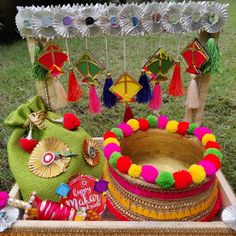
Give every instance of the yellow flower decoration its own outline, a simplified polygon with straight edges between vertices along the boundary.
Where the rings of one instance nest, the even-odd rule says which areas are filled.
[[[193,164],[193,166],[192,164],[188,170],[192,177],[193,183],[198,184],[202,183],[205,179],[206,178],[206,174],[204,168],[202,166],[195,164]]]
[[[103,145],[104,147],[109,144],[112,143],[114,143],[118,145],[119,146],[120,146],[120,142],[115,138],[106,138],[108,139],[104,140]]]
[[[128,120],[127,124],[130,125],[134,132],[135,131],[136,131],[140,128],[138,120],[134,119],[129,119],[131,120]]]
[[[216,139],[215,135],[211,134],[205,134],[202,139],[202,144],[205,146],[208,141],[216,141]]]
[[[166,130],[170,133],[176,133],[176,130],[177,132],[179,122],[175,121],[176,120],[172,120],[167,123]]]
[[[138,178],[141,174],[142,168],[143,167],[135,164],[132,164],[129,169],[128,172],[128,173],[131,177]]]

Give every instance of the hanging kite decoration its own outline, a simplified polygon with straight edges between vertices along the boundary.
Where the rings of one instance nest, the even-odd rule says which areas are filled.
[[[131,109],[129,105],[130,102],[135,102],[135,95],[139,92],[142,87],[133,77],[126,72],[124,72],[118,79],[110,89],[118,98],[119,102],[120,102],[124,103],[126,107],[124,116],[123,121],[124,122],[126,122],[134,117]]]
[[[155,112],[159,110],[162,104],[162,98],[161,91],[160,82],[163,81],[167,80],[167,74],[173,66],[175,62],[172,58],[163,48],[159,48],[150,58],[147,62],[143,67],[143,69],[152,77],[150,82],[155,81],[155,85],[152,94],[152,98],[149,105],[150,109],[151,109]]]
[[[96,91],[96,87],[99,83],[98,84],[97,78],[104,70],[105,69],[103,65],[92,55],[90,51],[86,50],[79,58],[75,64],[75,67],[80,74],[83,78],[82,82],[90,85],[89,92],[89,111],[92,113],[100,113],[101,111],[101,103],[98,96]]]

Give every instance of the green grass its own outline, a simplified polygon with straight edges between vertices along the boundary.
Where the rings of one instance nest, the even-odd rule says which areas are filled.
[[[222,53],[222,73],[213,75],[210,84],[209,94],[207,99],[205,116],[203,124],[212,129],[218,138],[219,142],[223,148],[224,159],[223,162],[223,171],[234,190],[236,191],[236,98],[236,70],[235,63],[236,33],[235,29],[236,21],[236,5],[234,0],[230,0],[229,15],[229,19],[222,33],[219,43]],[[31,77],[31,66],[28,54],[26,41],[22,40],[10,45],[0,45],[0,149],[2,152],[0,156],[0,189],[9,190],[14,180],[9,170],[7,159],[7,153],[6,149],[8,138],[11,133],[11,129],[3,125],[3,121],[7,117],[9,113],[26,100],[35,94],[35,88],[33,79]],[[90,115],[87,111],[87,97],[85,96],[80,103],[71,105],[59,112],[70,111],[76,112],[81,120],[83,128],[93,136],[102,136],[104,131],[116,125],[122,118],[124,110],[124,106],[120,104],[112,110],[103,109],[102,115],[96,116]],[[141,68],[147,58],[158,48],[159,40],[158,36],[145,36],[145,47],[143,47],[143,37],[131,37],[127,38],[127,70],[138,80]],[[110,70],[115,80],[123,71],[123,42],[122,38],[116,37],[111,37],[108,42],[109,50]],[[184,113],[183,98],[174,99],[164,96],[165,103],[160,111],[173,119],[181,120]],[[89,48],[102,63],[105,64],[105,42],[103,37],[88,40]],[[165,34],[162,37],[162,46],[176,58],[177,54],[177,46],[178,36]],[[76,39],[68,41],[72,61],[75,61],[85,48],[85,41],[82,39]],[[138,117],[145,117],[149,112],[147,106],[132,104],[134,114]],[[195,35],[186,34],[181,36],[181,48],[182,50]],[[189,76],[184,74],[183,78],[186,86],[189,80]],[[65,88],[67,81],[67,74],[62,78]],[[98,78],[103,85],[105,74]],[[165,91],[168,83],[163,82],[163,91]],[[64,41],[59,41],[59,44],[64,48]],[[101,86],[98,91],[101,95]],[[182,62],[183,70],[185,66]],[[63,70],[67,71],[66,66]]]

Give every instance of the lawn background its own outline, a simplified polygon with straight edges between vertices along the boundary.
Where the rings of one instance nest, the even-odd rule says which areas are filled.
[[[235,0],[223,1],[218,2],[229,2],[229,18],[220,37],[219,45],[222,53],[222,73],[214,74],[211,79],[209,93],[206,104],[206,110],[203,125],[212,129],[223,149],[224,158],[223,161],[223,171],[235,192],[236,190],[236,81],[236,13],[236,4]],[[4,120],[10,112],[35,94],[35,88],[34,81],[31,77],[31,66],[28,53],[27,45],[25,40],[20,40],[10,45],[0,45],[0,148],[1,152],[0,159],[0,190],[10,190],[14,180],[8,167],[7,154],[6,148],[11,129],[3,125]],[[102,114],[98,116],[91,116],[87,110],[87,98],[85,95],[79,103],[72,104],[67,108],[58,111],[62,114],[66,111],[75,112],[81,120],[82,127],[93,136],[102,136],[105,131],[120,122],[123,116],[124,110],[124,106],[121,104],[110,110],[104,108]],[[130,73],[138,80],[141,68],[147,58],[157,50],[159,43],[159,36],[147,36],[143,37],[127,37],[127,71]],[[123,40],[119,37],[109,37],[108,41],[109,51],[110,70],[114,81],[123,71]],[[167,97],[164,93],[164,104],[161,109],[160,113],[168,115],[170,119],[181,120],[184,114],[184,109],[183,104],[185,97],[176,99]],[[105,42],[104,37],[88,39],[88,47],[101,62],[105,65],[106,60],[105,53]],[[178,36],[165,34],[161,36],[161,46],[165,48],[176,59],[177,53]],[[74,39],[68,41],[72,61],[76,61],[79,56],[85,49],[85,39]],[[140,105],[132,104],[133,111],[136,117],[146,117],[150,112],[146,105]],[[188,42],[192,40],[196,34],[187,34],[181,36],[181,50],[184,49]],[[183,73],[184,82],[186,87],[190,78],[186,73]],[[67,86],[67,73],[61,78],[66,89]],[[166,91],[168,82],[162,82],[163,92]],[[98,78],[103,85],[105,77],[105,73]],[[58,41],[61,47],[65,48],[65,41]],[[185,66],[182,61],[182,71],[184,71]],[[68,66],[63,69],[68,72]],[[102,92],[101,86],[98,93]]]

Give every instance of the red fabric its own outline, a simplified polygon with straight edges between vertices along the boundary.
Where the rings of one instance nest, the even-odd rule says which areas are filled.
[[[107,131],[103,136],[103,139],[106,140],[108,138],[116,138],[117,140],[117,138],[116,134],[111,131]]]
[[[215,166],[217,170],[221,167],[220,159],[215,155],[213,154],[209,154],[207,155],[202,159],[205,160],[212,162]]]
[[[134,116],[131,109],[129,105],[127,104],[124,115],[123,120],[124,124],[125,123],[129,120],[134,118]]]
[[[116,209],[108,199],[107,198],[106,204],[109,210],[118,220],[123,221],[129,221],[129,218],[125,216],[124,216],[117,210]]]
[[[181,67],[179,62],[178,61],[175,65],[173,74],[170,84],[169,83],[168,94],[170,96],[183,96],[184,91],[183,86],[182,80],[181,77]]]
[[[35,147],[38,143],[38,141],[34,139],[30,139],[22,138],[19,140],[19,144],[22,149],[29,153],[31,153]]]
[[[71,69],[69,73],[68,86],[68,96],[67,98],[69,102],[74,102],[79,101],[83,94],[83,92],[80,86],[74,73],[72,69]]]
[[[122,156],[117,160],[116,165],[117,169],[122,173],[126,173],[124,174],[128,173],[128,171],[130,167],[132,164],[132,163],[131,159],[127,156]]]
[[[141,119],[138,119],[139,124],[140,128],[140,130],[145,131],[148,129],[149,129],[150,125],[149,127],[149,122],[145,119],[139,118]]]
[[[211,148],[215,148],[219,150],[221,150],[221,149],[218,143],[213,141],[208,141],[205,146],[205,149]]]
[[[181,170],[183,171],[178,171],[174,173],[173,172],[173,176],[175,181],[175,188],[179,189],[183,189],[190,185],[192,182],[192,178],[189,172],[185,170]]]
[[[189,124],[190,126],[189,122],[180,122],[178,125],[177,133],[180,135],[185,135],[186,134],[188,129],[189,129]]]
[[[64,115],[64,122],[63,124],[65,129],[71,130],[75,130],[78,126],[79,127],[81,122],[80,121],[77,116],[72,113],[67,113],[65,114]]]

